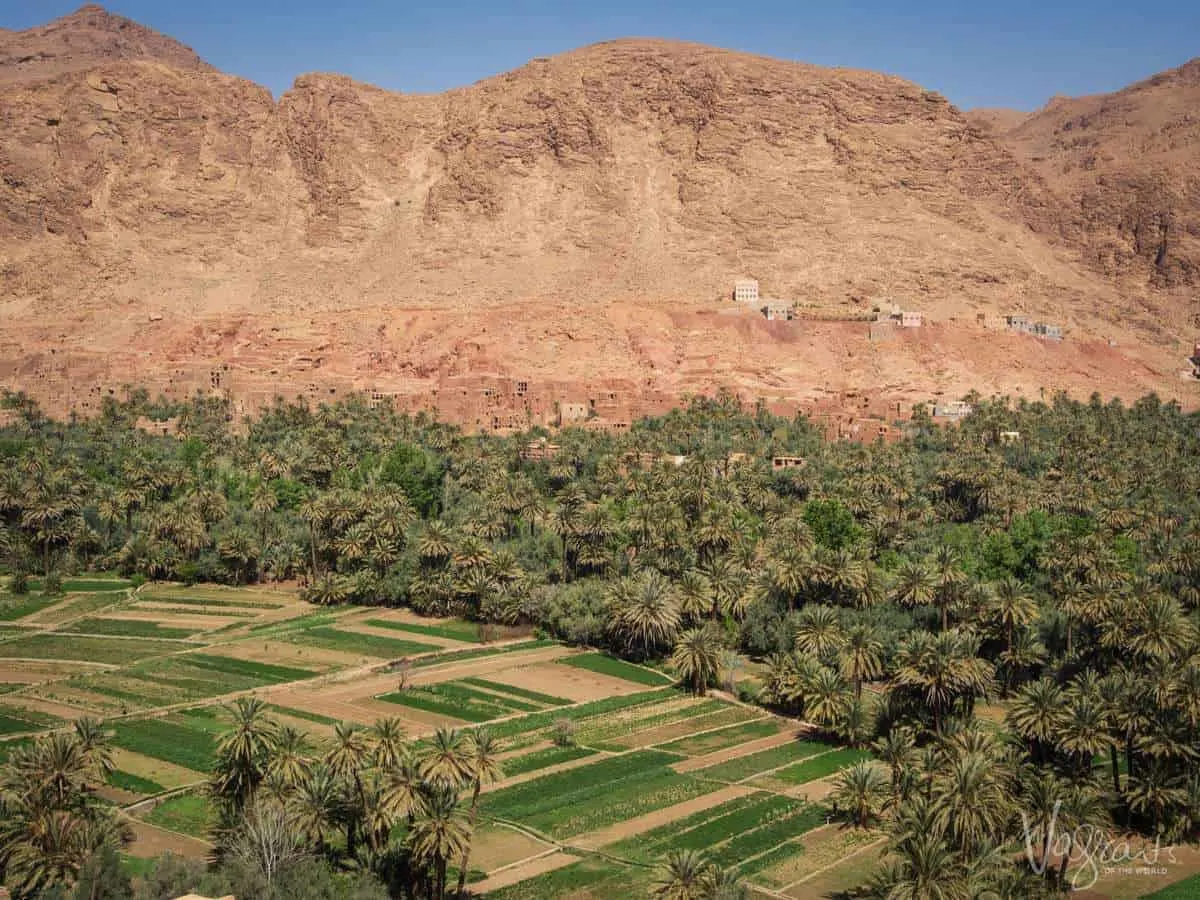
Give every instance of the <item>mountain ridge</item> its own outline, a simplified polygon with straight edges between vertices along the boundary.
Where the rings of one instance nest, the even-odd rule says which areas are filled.
[[[69,380],[92,389],[121,367],[157,385],[212,387],[214,365],[246,394],[319,392],[311,360],[320,359],[320,377],[362,388],[386,387],[431,399],[445,379],[509,372],[585,386],[588,376],[625,382],[648,394],[681,394],[725,386],[794,399],[859,388],[911,397],[988,385],[1021,391],[1100,384],[1113,393],[1126,389],[1121,372],[1139,371],[1129,386],[1177,389],[1172,351],[1190,312],[1178,293],[1194,279],[1190,244],[1171,243],[1166,266],[1138,251],[1111,267],[1100,248],[1112,246],[1106,197],[1087,214],[1057,168],[1036,161],[1038,137],[994,133],[940,95],[894,76],[853,69],[830,69],[682,42],[630,38],[594,44],[439,94],[400,94],[325,72],[302,75],[276,100],[265,87],[213,69],[176,41],[86,7],[65,26],[9,34],[0,49],[52,32],[58,45],[83,47],[83,61],[58,58],[54,71],[0,82],[0,312],[13,324],[11,341],[0,345],[0,375],[21,386],[67,378],[44,361],[51,347],[89,359]],[[893,302],[922,309],[931,321],[973,326],[976,317],[1018,312],[1066,325],[1079,340],[1129,345],[1127,362],[1068,345],[1060,370],[1037,343],[1014,344],[1029,373],[986,351],[933,354],[907,339],[886,350],[848,339],[838,360],[811,346],[816,371],[795,365],[794,334],[713,315],[742,275],[759,277],[765,294],[794,300],[811,313],[852,321]],[[120,366],[88,355],[94,345],[123,356]]]

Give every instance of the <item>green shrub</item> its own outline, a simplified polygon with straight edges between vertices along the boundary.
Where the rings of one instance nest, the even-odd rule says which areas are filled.
[[[576,729],[575,722],[568,718],[563,717],[555,720],[552,729],[552,740],[555,745],[559,747],[571,747],[575,745],[576,741]]]

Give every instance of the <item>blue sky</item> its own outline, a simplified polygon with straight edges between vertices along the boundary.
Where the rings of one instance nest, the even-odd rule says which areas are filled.
[[[1200,55],[1200,1],[1160,0],[1144,12],[1136,3],[1010,0],[979,5],[951,0],[852,0],[846,3],[754,2],[595,0],[589,4],[536,0],[499,4],[468,0],[447,0],[434,4],[401,0],[111,0],[106,7],[186,42],[217,68],[263,83],[278,96],[304,71],[335,71],[393,90],[428,92],[466,84],[515,67],[538,55],[549,55],[594,42],[630,35],[679,38],[812,63],[874,69],[899,75],[941,92],[962,107],[1001,106],[1033,110],[1055,94],[1073,95],[1109,91]],[[0,0],[0,28],[23,29],[75,10],[80,0]]]

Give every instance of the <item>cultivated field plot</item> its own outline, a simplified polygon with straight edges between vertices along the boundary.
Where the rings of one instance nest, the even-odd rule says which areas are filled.
[[[672,850],[697,849],[761,888],[800,900],[811,889],[848,883],[878,863],[877,835],[829,827],[823,800],[836,772],[867,754],[811,739],[796,726],[757,707],[685,693],[661,671],[507,630],[485,632],[470,622],[420,618],[405,610],[312,607],[285,591],[222,588],[95,586],[60,598],[2,598],[0,605],[0,755],[82,714],[106,717],[116,765],[101,796],[130,810],[138,838],[130,853],[146,857],[166,849],[204,856],[213,814],[203,790],[219,738],[231,725],[219,707],[232,696],[249,691],[263,697],[277,721],[307,733],[315,747],[330,737],[337,722],[397,718],[406,736],[420,743],[440,725],[471,727],[485,723],[498,740],[503,778],[485,787],[470,879],[478,890],[503,898],[640,896],[648,892],[656,863]]]
[[[434,684],[427,687],[417,687],[381,695],[379,699],[403,706],[438,714],[465,722],[479,723],[521,712],[533,712],[568,705],[570,700],[473,676],[462,679]]]

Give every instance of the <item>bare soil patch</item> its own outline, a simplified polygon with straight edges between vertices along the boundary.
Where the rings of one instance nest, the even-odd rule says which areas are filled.
[[[341,631],[366,635],[370,635],[395,640],[411,640],[447,649],[462,649],[481,646],[477,644],[460,641],[440,636],[403,632],[365,624],[361,617],[339,619],[337,627]],[[380,618],[378,615],[370,618]]]
[[[681,773],[690,772],[757,752],[786,744],[799,739],[801,735],[797,730],[788,728],[777,734],[745,743],[702,756],[692,757],[673,764],[672,768]]]
[[[114,610],[103,614],[104,619],[154,622],[166,627],[191,629],[197,632],[216,630],[226,625],[246,621],[237,617],[199,616],[134,608],[130,609]]]
[[[513,667],[493,677],[494,681],[569,699],[573,702],[583,702],[647,690],[646,686],[581,669],[551,663]]]
[[[564,646],[552,645],[473,659],[455,663],[427,666],[413,672],[409,682],[415,685],[439,683],[464,677],[485,675],[495,681],[517,685],[571,699],[564,682],[534,681],[526,684],[510,679],[506,673],[535,668],[538,663],[547,662],[575,652]],[[611,692],[598,695],[598,697],[611,696]],[[551,686],[562,690],[550,690]],[[631,691],[619,691],[615,693],[627,693]],[[634,686],[635,690],[645,689]],[[589,697],[581,699],[596,699]]]
[[[119,770],[151,780],[169,790],[201,782],[206,778],[205,774],[181,766],[124,749],[113,747],[114,766]]]
[[[571,843],[587,849],[596,849],[721,804],[753,792],[754,790],[737,784],[708,794],[591,832],[575,837]]]
[[[166,831],[136,819],[130,819],[135,837],[133,842],[126,851],[132,856],[140,858],[155,858],[167,852],[192,859],[206,859],[211,848],[209,844],[198,839]]]
[[[362,665],[368,659],[344,652],[288,643],[283,641],[248,638],[234,643],[217,645],[207,652],[243,660],[301,668],[317,672],[324,672],[339,668],[348,668]]]
[[[556,850],[555,851],[504,870],[472,886],[472,892],[476,894],[484,894],[569,865],[579,861],[579,858]]]
[[[19,683],[38,683],[67,677],[73,674],[81,674],[97,671],[102,671],[111,667],[84,661],[8,660],[4,660],[0,667],[0,682]]]
[[[471,866],[490,873],[493,869],[512,864],[536,855],[548,849],[552,846],[525,833],[502,825],[484,824],[477,829],[471,847]]]

